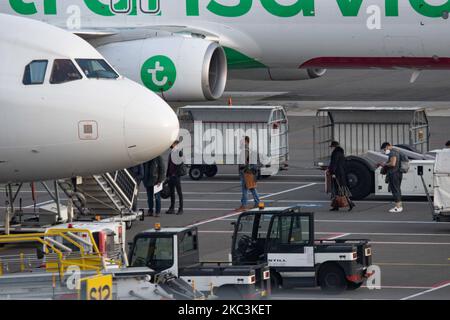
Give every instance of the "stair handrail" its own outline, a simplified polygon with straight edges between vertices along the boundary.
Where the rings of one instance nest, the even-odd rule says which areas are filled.
[[[111,173],[107,173],[103,175],[105,179],[109,182],[112,188],[117,194],[122,201],[126,206],[129,209],[131,209],[136,195],[136,192],[137,184],[135,180],[132,176],[127,169],[122,169],[124,170],[117,171],[112,174]],[[130,189],[131,187],[132,191],[131,199],[126,195],[122,188],[118,183],[118,179],[119,173],[124,173],[130,184]]]
[[[116,201],[104,186],[98,181],[98,177],[103,177],[115,192],[117,192],[114,187],[112,183],[102,175],[95,175],[91,176],[93,177],[97,184],[103,191],[108,197],[115,207],[113,207],[110,205],[92,195],[85,191],[85,195],[92,199],[108,208],[113,209],[111,210],[121,211],[121,209],[116,202]]]

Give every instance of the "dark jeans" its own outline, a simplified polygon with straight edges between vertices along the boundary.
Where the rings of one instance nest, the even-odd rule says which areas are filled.
[[[170,209],[174,209],[175,207],[175,189],[177,193],[179,200],[179,208],[183,210],[183,197],[181,185],[181,181],[180,177],[176,176],[173,176],[169,177],[169,182],[170,196],[171,202]]]
[[[153,211],[154,203],[155,202],[155,213],[159,214],[161,211],[161,198],[160,193],[154,194],[154,186],[150,186],[152,187],[146,187],[147,195],[148,206],[149,210]]]
[[[402,201],[401,186],[403,175],[401,172],[397,171],[395,172],[391,172],[388,174],[389,184],[389,189],[392,193],[394,198],[394,201],[397,203]]]

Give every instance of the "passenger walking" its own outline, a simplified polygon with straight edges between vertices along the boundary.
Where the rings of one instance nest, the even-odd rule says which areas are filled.
[[[149,216],[153,216],[154,212],[156,217],[159,217],[161,210],[161,199],[160,192],[155,193],[155,188],[163,183],[165,175],[165,169],[163,157],[159,156],[147,162],[143,165],[144,171],[143,183],[145,187],[147,192],[148,214]]]
[[[333,140],[329,147],[333,149],[327,174],[330,179],[331,177],[331,190],[332,200],[331,207],[330,211],[339,211],[339,208],[348,207],[350,212],[356,205],[350,200],[351,193],[347,185],[347,179],[345,169],[345,151],[340,146],[339,142]]]
[[[136,181],[138,193],[136,197],[134,199],[132,206],[132,210],[133,212],[137,212],[138,208],[138,202],[140,185],[144,176],[144,169],[143,164],[141,164],[128,168],[128,170],[135,181]]]
[[[241,200],[241,206],[235,210],[242,211],[248,209],[247,205],[248,201],[248,190],[250,190],[252,194],[254,201],[254,206],[255,208],[259,206],[260,200],[256,187],[256,177],[258,169],[257,164],[252,164],[250,161],[250,138],[246,135],[244,142],[243,150],[244,154],[244,163],[239,165],[239,172],[241,188],[242,195]]]
[[[389,212],[394,213],[401,213],[403,210],[402,202],[401,185],[403,177],[403,174],[400,169],[401,163],[401,156],[399,152],[393,148],[390,142],[384,142],[381,147],[382,152],[388,156],[388,161],[380,166],[384,167],[381,172],[386,174],[386,178],[388,185],[388,187],[394,198],[395,203],[395,207],[389,210]]]
[[[184,176],[186,170],[184,164],[183,156],[183,152],[178,147],[180,141],[175,141],[172,145],[168,160],[167,177],[169,185],[171,202],[170,207],[166,213],[169,214],[175,214],[175,189],[177,193],[179,200],[179,208],[177,212],[178,215],[183,214],[183,197],[181,185],[181,176]]]

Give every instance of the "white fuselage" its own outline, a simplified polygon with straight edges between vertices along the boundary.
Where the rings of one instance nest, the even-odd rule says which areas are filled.
[[[115,79],[87,79],[80,67],[74,62],[76,58],[104,59],[99,53],[83,40],[60,29],[35,21],[0,14],[0,183],[23,182],[65,178],[80,175],[106,172],[121,169],[147,161],[164,152],[176,138],[179,130],[178,121],[172,109],[156,95],[137,84],[122,77]],[[49,80],[55,59],[70,59],[83,77],[78,80],[52,85]],[[48,61],[45,78],[42,84],[24,85],[23,80],[25,67],[34,60],[43,60]]]
[[[70,28],[74,31],[111,31],[122,34],[120,30],[141,30],[140,37],[149,28],[181,32],[185,29],[189,31],[196,30],[220,42],[222,46],[234,49],[270,68],[305,68],[318,67],[325,68],[380,67],[384,68],[401,67],[424,69],[450,69],[450,43],[446,40],[450,30],[450,20],[445,18],[450,8],[450,2],[441,0],[418,1],[400,0],[370,0],[354,1],[332,0],[249,0],[232,1],[212,0],[182,0],[176,1],[158,0],[77,0],[57,1],[53,7],[50,0],[45,9],[41,1],[28,1],[28,9],[21,6],[22,0],[2,1],[0,11],[12,14],[26,14],[32,18],[42,20],[64,28]],[[160,3],[157,13],[148,13],[145,9]],[[129,3],[136,5],[135,9],[125,12]],[[115,11],[111,10],[111,2],[116,4]],[[15,9],[11,8],[11,2],[16,3]]]

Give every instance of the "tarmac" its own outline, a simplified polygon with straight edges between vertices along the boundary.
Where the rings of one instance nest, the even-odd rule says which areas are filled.
[[[317,109],[324,106],[370,106],[374,105],[395,106],[423,106],[427,108],[431,128],[430,149],[441,148],[450,137],[449,117],[450,113],[450,72],[425,72],[414,85],[409,83],[410,71],[331,71],[322,79],[284,83],[274,82],[230,81],[224,99],[213,104],[225,104],[230,96],[235,104],[249,104],[282,105],[288,108],[290,131],[290,155],[289,170],[270,178],[259,181],[258,190],[266,206],[281,206],[302,205],[304,210],[315,212],[315,233],[317,239],[359,238],[370,239],[373,249],[373,264],[381,267],[381,288],[371,290],[365,286],[355,291],[348,291],[338,295],[329,295],[316,288],[301,288],[282,291],[272,296],[273,299],[315,299],[406,299],[450,299],[450,223],[432,221],[429,205],[424,198],[407,198],[404,203],[405,211],[399,215],[387,212],[394,205],[389,197],[381,198],[372,196],[362,201],[357,201],[354,211],[328,212],[330,200],[324,189],[324,177],[323,172],[313,168],[313,140],[312,131],[313,117]],[[185,213],[179,216],[162,214],[161,218],[146,217],[144,221],[135,222],[126,235],[129,242],[137,232],[153,227],[154,222],[161,222],[163,227],[180,226],[197,226],[199,230],[201,260],[206,261],[219,261],[228,260],[231,247],[232,223],[238,215],[233,209],[240,206],[240,187],[236,167],[221,167],[216,177],[193,182],[187,177],[183,178],[182,185],[185,201]],[[38,186],[38,206],[50,201],[43,188]],[[22,196],[24,206],[32,205],[30,192],[28,186]],[[139,207],[146,209],[145,193],[142,189],[139,198]],[[163,199],[163,212],[168,208],[169,202]],[[4,207],[5,199],[2,191],[0,206]]]

